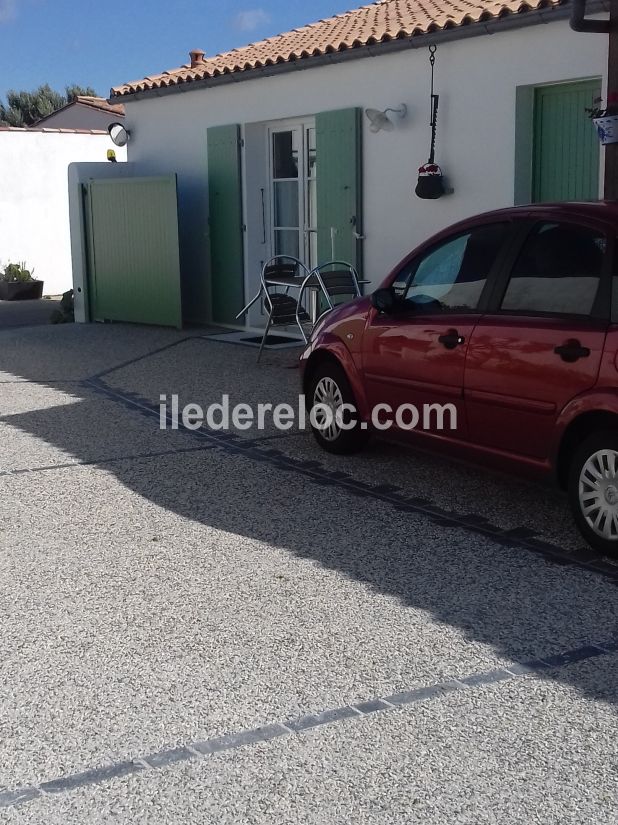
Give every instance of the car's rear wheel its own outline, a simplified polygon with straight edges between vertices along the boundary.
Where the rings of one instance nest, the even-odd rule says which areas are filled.
[[[579,530],[590,545],[606,555],[618,557],[618,431],[608,430],[587,437],[579,446],[574,454],[570,469],[569,482],[569,496],[572,510]]]
[[[359,420],[357,412],[352,412],[351,408],[357,410],[356,400],[344,370],[335,361],[326,361],[317,368],[310,382],[310,391],[308,395],[311,413],[311,427],[318,444],[326,451],[338,454],[350,454],[361,450],[369,438],[368,426]],[[342,410],[343,405],[349,405],[348,410]]]

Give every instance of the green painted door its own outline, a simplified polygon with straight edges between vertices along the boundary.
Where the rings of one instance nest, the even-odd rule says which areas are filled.
[[[356,108],[326,112],[316,115],[318,260],[321,264],[334,258],[352,263],[360,273],[362,269],[362,241],[355,236],[362,235],[362,143],[361,110]]]
[[[182,326],[176,175],[164,177],[96,180],[86,185],[86,218],[89,260],[89,301],[92,320],[109,320],[178,327]]]
[[[598,199],[599,193],[599,143],[594,129],[585,111],[601,93],[600,81],[589,81],[554,85],[536,88],[534,94],[534,125],[532,198],[534,202]]]
[[[209,228],[211,271],[212,314],[213,320],[220,323],[234,323],[236,315],[244,306],[244,267],[240,140],[240,127],[235,125],[208,128],[207,135],[209,205]]]

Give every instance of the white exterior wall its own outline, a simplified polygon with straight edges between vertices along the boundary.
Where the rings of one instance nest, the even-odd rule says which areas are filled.
[[[26,262],[28,268],[34,268],[35,277],[44,281],[44,295],[60,294],[72,287],[71,243],[69,221],[68,170],[71,163],[77,161],[105,161],[108,149],[114,147],[107,134],[90,134],[16,130],[0,131],[0,266],[10,262]],[[126,149],[116,150],[118,161],[126,160]]]
[[[516,87],[607,76],[607,37],[572,32],[566,20],[526,28],[444,43],[437,48],[436,90],[440,95],[436,159],[456,192],[437,201],[420,201],[414,194],[418,166],[427,160],[430,139],[429,118],[429,90],[430,74],[427,48],[417,49],[333,65],[135,101],[127,98],[126,126],[133,133],[128,155],[141,174],[178,173],[181,222],[181,263],[200,284],[191,290],[207,292],[207,214],[206,129],[212,125],[260,123],[353,106],[382,109],[406,103],[410,114],[390,133],[371,134],[364,117],[364,274],[376,286],[400,258],[421,241],[447,225],[478,212],[514,204],[514,174]],[[247,248],[247,291],[257,283],[261,218],[252,207],[244,217],[249,229]],[[249,140],[245,150],[245,168],[252,164],[253,174],[246,174],[245,183],[255,189],[261,177],[257,147]],[[246,191],[245,204],[257,204],[256,192]],[[246,137],[261,133],[257,127],[243,130]]]

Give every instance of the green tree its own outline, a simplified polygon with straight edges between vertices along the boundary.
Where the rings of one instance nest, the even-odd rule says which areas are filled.
[[[73,84],[66,87],[65,91],[67,102],[71,102],[79,96],[96,97],[98,93],[91,87],[84,87]]]
[[[64,94],[55,91],[47,83],[30,92],[10,90],[7,94],[5,103],[0,102],[0,124],[17,127],[30,127],[42,118],[51,114],[71,102],[79,95],[96,96],[96,92],[92,88],[75,85],[67,86]]]

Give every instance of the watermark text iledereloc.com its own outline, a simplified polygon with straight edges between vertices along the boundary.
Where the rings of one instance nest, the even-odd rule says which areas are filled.
[[[357,427],[366,430],[386,431],[394,427],[400,430],[407,431],[418,429],[436,431],[457,429],[457,407],[453,404],[426,403],[418,406],[409,402],[392,407],[389,403],[379,403],[372,407],[368,416],[360,416],[354,405],[343,403],[337,406],[321,403],[310,406],[305,396],[299,394],[297,406],[287,403],[232,403],[229,394],[222,395],[221,400],[205,407],[197,403],[189,403],[181,406],[178,394],[160,396],[159,413],[161,430],[177,430],[181,427],[190,430],[198,430],[204,426],[213,431],[247,431],[253,429],[264,431],[272,424],[276,430],[286,432],[293,429],[306,430],[308,425],[317,430],[327,430],[335,425],[342,430],[351,430]]]

